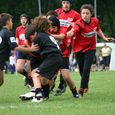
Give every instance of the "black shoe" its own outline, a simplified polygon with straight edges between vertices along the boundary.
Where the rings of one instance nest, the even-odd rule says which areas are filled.
[[[78,99],[79,98],[79,94],[75,94],[74,96],[73,94],[73,97]]]
[[[29,92],[27,93],[19,96],[19,98],[23,101],[25,101],[33,99],[34,96],[35,98],[35,92]]]
[[[64,82],[63,87],[61,90],[61,91],[63,94],[66,90],[67,84],[65,83]]]
[[[54,96],[58,96],[62,95],[61,89],[58,88],[55,93]]]
[[[37,96],[33,97],[32,102],[37,103],[42,102],[44,99],[42,93],[41,92],[37,94],[35,95]]]
[[[82,87],[79,91],[79,94],[82,98],[84,94],[84,89]]]

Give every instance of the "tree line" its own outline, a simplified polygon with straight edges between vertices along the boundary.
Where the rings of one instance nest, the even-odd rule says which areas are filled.
[[[0,13],[5,12],[12,14],[14,18],[13,23],[14,21],[14,31],[17,25],[18,26],[20,22],[19,21],[19,17],[21,13],[27,13],[29,15],[30,19],[34,17],[39,15],[38,6],[38,0],[1,0],[0,3]],[[114,0],[97,0],[97,16],[100,21],[100,24],[103,31],[107,36],[110,36],[115,37],[115,8],[115,4]],[[42,14],[46,14],[47,11],[51,10],[55,10],[57,8],[61,7],[61,0],[41,0],[41,8]],[[80,7],[82,4],[89,3],[93,5],[94,7],[94,0],[73,0],[72,6],[72,10],[73,9],[79,12]]]

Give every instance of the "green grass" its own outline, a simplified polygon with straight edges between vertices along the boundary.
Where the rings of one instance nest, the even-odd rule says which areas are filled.
[[[91,73],[90,84],[90,88],[88,94],[84,95],[84,97],[79,99],[74,99],[71,94],[68,87],[66,93],[65,92],[62,96],[56,97],[52,95],[50,95],[50,99],[47,101],[46,101],[39,103],[31,103],[31,101],[26,102],[28,101],[23,102],[19,99],[19,95],[24,93],[28,91],[28,89],[27,88],[23,86],[23,81],[21,76],[19,75],[11,75],[9,74],[5,75],[5,82],[3,86],[1,87],[0,88],[0,115],[115,115],[115,72],[93,72]],[[78,88],[79,88],[80,80],[79,74],[77,73],[71,73],[72,76]],[[58,79],[56,83],[58,83],[59,80]]]

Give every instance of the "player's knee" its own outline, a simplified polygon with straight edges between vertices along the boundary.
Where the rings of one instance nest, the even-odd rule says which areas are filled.
[[[23,73],[23,68],[16,68],[16,71],[19,73]]]

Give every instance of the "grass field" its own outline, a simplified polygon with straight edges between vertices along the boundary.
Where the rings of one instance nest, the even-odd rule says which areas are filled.
[[[115,72],[93,72],[91,73],[90,84],[90,89],[88,93],[89,94],[84,95],[84,97],[79,99],[74,99],[71,94],[69,90],[69,88],[67,88],[67,91],[62,96],[56,97],[52,95],[50,95],[50,99],[47,101],[46,101],[39,103],[31,103],[31,101],[26,101],[22,102],[19,98],[19,95],[24,93],[28,91],[28,89],[27,88],[23,86],[23,81],[21,76],[19,75],[11,75],[9,74],[5,75],[5,82],[3,86],[1,87],[0,88],[0,115],[115,115]],[[79,89],[80,78],[78,73],[71,73],[72,76],[74,80],[78,87]],[[58,83],[58,79],[57,82],[55,83]]]

